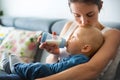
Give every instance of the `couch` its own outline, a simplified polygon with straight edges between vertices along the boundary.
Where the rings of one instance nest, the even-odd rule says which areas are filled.
[[[59,35],[61,31],[61,30],[67,21],[69,21],[68,19],[64,19],[52,18],[54,19],[48,18],[40,18],[24,17],[10,17],[2,16],[4,17],[0,17],[0,25],[4,26],[5,27],[15,27],[13,28],[22,30],[37,31],[45,31],[50,33],[54,31],[58,34],[56,35]],[[35,62],[40,61],[44,63],[45,61],[45,57],[49,54],[44,50],[42,50],[37,48],[36,53],[37,53],[34,57],[34,61],[32,62]],[[114,22],[100,22],[106,26],[113,28],[119,29],[120,31],[120,23]],[[117,69],[115,72],[114,80],[120,80],[119,74],[120,72],[120,63],[119,64],[117,67],[116,65]],[[105,74],[105,76],[104,76],[105,78],[101,78],[101,80],[112,80],[108,78],[113,75],[111,74],[113,73],[105,71],[109,74]],[[7,74],[3,71],[0,71],[0,75],[5,75]],[[109,68],[111,69],[107,69],[110,70],[112,71],[112,68]],[[116,61],[119,62],[119,60]]]

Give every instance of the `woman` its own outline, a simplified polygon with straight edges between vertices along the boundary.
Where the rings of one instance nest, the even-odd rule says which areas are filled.
[[[117,48],[119,47],[120,41],[120,33],[119,31],[115,29],[111,29],[102,25],[98,20],[98,15],[102,7],[103,2],[100,0],[67,0],[69,1],[69,5],[71,12],[74,16],[75,18],[75,22],[68,22],[63,29],[61,33],[61,36],[65,35],[69,30],[70,27],[72,26],[72,27],[76,26],[73,30],[71,34],[68,34],[71,36],[75,29],[84,25],[90,24],[91,25],[98,26],[95,28],[97,28],[103,32],[105,39],[105,41],[103,45],[90,60],[89,62],[82,64],[79,65],[72,68],[66,70],[57,74],[47,77],[39,79],[35,79],[38,80],[91,80],[96,79],[107,65],[113,58],[117,53]],[[45,44],[47,43],[45,43],[40,46],[40,47],[45,49],[50,52],[54,53],[58,53],[60,51],[57,49],[52,49],[55,47]],[[51,54],[50,54],[47,60],[48,63],[54,62],[58,61],[58,57]],[[73,25],[74,24],[76,25]]]

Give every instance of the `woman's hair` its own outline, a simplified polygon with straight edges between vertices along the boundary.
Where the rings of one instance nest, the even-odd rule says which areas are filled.
[[[69,7],[71,5],[69,4],[76,2],[81,2],[79,3],[83,2],[82,3],[90,4],[94,4],[98,6],[99,12],[102,6],[102,1],[100,0],[68,0]]]

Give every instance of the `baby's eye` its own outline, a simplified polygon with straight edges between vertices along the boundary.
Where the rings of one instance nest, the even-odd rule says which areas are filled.
[[[77,38],[74,36],[72,36],[72,40],[75,40]]]

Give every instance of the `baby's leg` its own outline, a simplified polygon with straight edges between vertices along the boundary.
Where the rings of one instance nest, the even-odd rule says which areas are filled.
[[[44,64],[38,63],[26,63],[28,64],[23,63],[19,63],[14,65],[14,69],[15,73],[19,75],[19,76],[23,78],[27,78],[29,80],[33,80],[37,78],[45,77],[51,75],[50,67],[49,69],[48,66]]]
[[[5,75],[0,75],[0,80],[24,80],[22,79],[16,74],[7,74]]]
[[[21,79],[21,78],[18,74],[14,74],[14,71],[12,71],[14,67],[15,64],[23,62],[21,61],[20,60],[16,55],[11,55],[11,53],[10,53],[6,51],[7,52],[2,53],[2,57],[0,65],[2,65],[3,70],[9,74],[4,75],[0,75],[0,80],[23,80],[25,79]]]
[[[12,55],[12,54],[6,51],[7,52],[3,52],[2,54],[1,63],[0,64],[4,71],[8,73],[11,73],[11,69],[12,70],[14,65],[18,63],[22,63],[22,61],[20,61],[20,60],[16,55]]]

